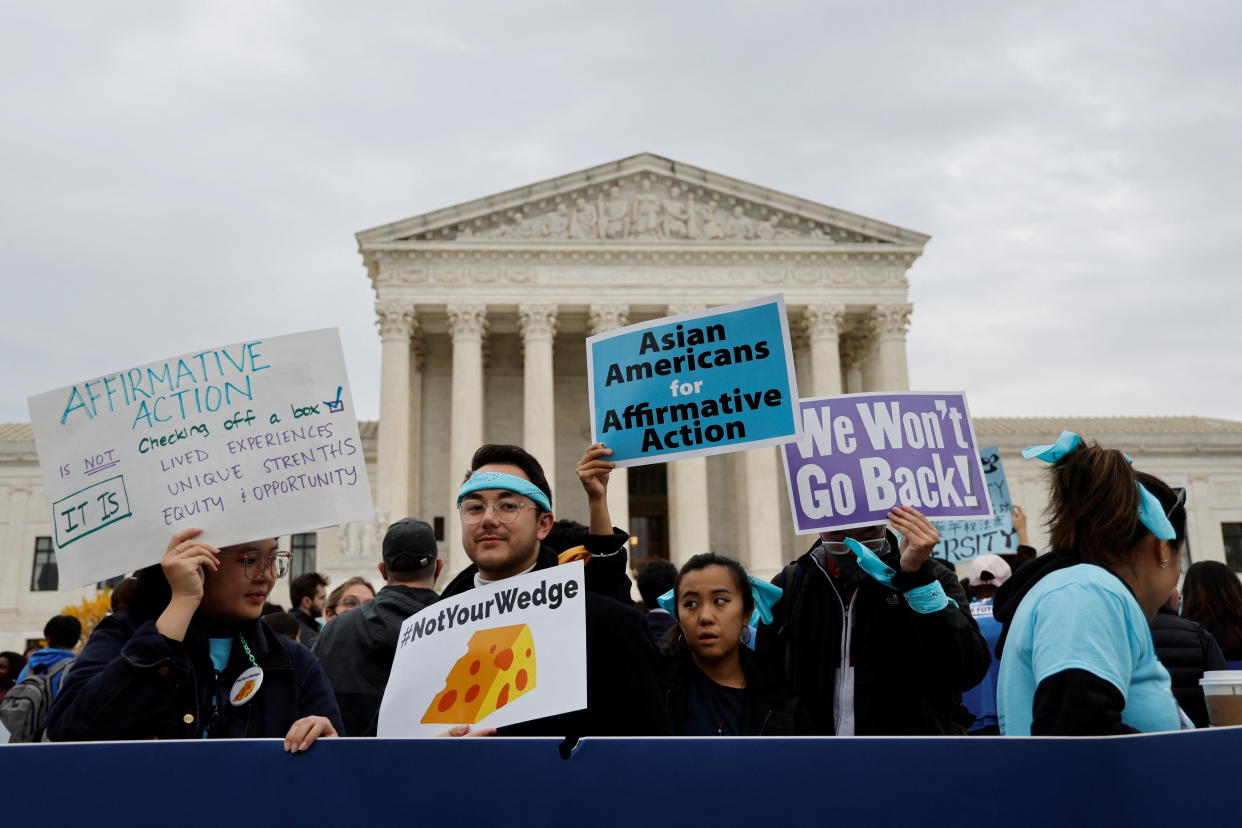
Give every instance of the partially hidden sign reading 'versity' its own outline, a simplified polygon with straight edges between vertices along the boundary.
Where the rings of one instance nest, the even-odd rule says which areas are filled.
[[[795,531],[805,533],[885,523],[887,512],[896,505],[912,506],[931,519],[990,517],[992,509],[963,393],[878,392],[801,400],[802,428],[799,439],[783,446]]]
[[[61,585],[74,588],[158,562],[173,532],[191,526],[204,528],[203,541],[219,546],[315,529],[352,520],[373,519],[373,505],[338,334],[333,328],[212,348],[122,370],[30,398],[31,419],[49,503]]]
[[[932,555],[954,563],[985,554],[1002,554],[1017,550],[1018,534],[1013,528],[1013,505],[998,447],[990,445],[979,452],[994,514],[979,519],[946,521],[936,525],[941,538]]]
[[[593,438],[612,449],[610,460],[623,467],[754,448],[786,442],[796,433],[797,389],[783,296],[776,295],[743,303],[658,319],[587,338],[589,396]]]
[[[577,561],[549,569],[539,570],[476,588],[428,606],[404,622],[379,715],[378,736],[388,738],[435,736],[458,724],[500,727],[580,709],[586,706],[584,563]]]

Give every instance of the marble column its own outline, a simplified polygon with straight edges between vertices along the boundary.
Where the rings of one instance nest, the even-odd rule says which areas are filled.
[[[610,516],[614,525],[629,532],[628,473],[626,469],[616,469],[610,475],[608,490],[608,501]],[[591,336],[625,326],[628,322],[629,305],[625,304],[594,304],[589,307],[588,328]]]
[[[414,304],[393,300],[383,300],[375,306],[382,346],[380,417],[377,439],[377,508],[383,520],[394,521],[411,514],[411,478],[412,439],[417,427],[416,412],[411,405],[411,345],[418,328]]]
[[[447,307],[448,324],[452,343],[451,422],[449,483],[450,507],[455,504],[456,495],[473,453],[483,442],[484,385],[483,364],[483,339],[487,325],[486,305],[481,304],[452,304]],[[454,507],[448,522],[448,578],[470,564],[462,546],[460,520]]]
[[[913,306],[909,304],[876,305],[870,317],[870,323],[876,343],[875,350],[878,361],[878,387],[871,390],[897,391],[909,389],[906,349],[906,335]]]
[[[710,531],[709,498],[706,457],[696,457],[666,463],[668,494],[670,559],[679,566],[694,555],[710,551]],[[670,316],[701,309],[704,305],[686,304],[682,305],[670,305],[667,310]]]
[[[28,589],[33,571],[33,543],[26,530],[29,525],[26,521],[32,489],[26,485],[0,486],[0,497],[4,497],[8,510],[8,523],[4,539],[7,560],[6,571],[0,579],[0,613],[8,615],[12,622],[21,618],[19,596]],[[27,619],[32,627],[46,622],[46,617],[37,620]],[[17,640],[10,625],[8,635]]]
[[[782,535],[779,524],[781,512],[779,498],[784,493],[784,484],[780,477],[776,447],[764,447],[743,452],[741,458],[742,480],[735,482],[744,492],[737,502],[742,511],[739,522],[742,529],[740,545],[749,573],[768,581],[782,568]]]
[[[844,376],[844,392],[849,393],[859,393],[864,390],[863,373],[863,365],[866,353],[867,343],[866,336],[856,330],[848,333],[842,337],[840,343],[842,368]]]
[[[557,322],[557,306],[553,304],[521,304],[518,311],[518,320],[523,339],[524,353],[523,430],[524,448],[541,462],[551,490],[556,493],[555,478],[556,463],[555,454],[555,422],[553,346]]]
[[[790,336],[794,352],[795,374],[800,397],[808,397],[813,395],[813,385],[810,346],[810,340],[803,325],[791,325]]]
[[[804,314],[803,323],[811,348],[811,368],[813,393],[816,397],[842,394],[842,381],[840,365],[839,339],[846,308],[839,305],[808,305]],[[803,391],[803,396],[809,396],[808,391]]]
[[[865,335],[862,339],[862,356],[861,361],[862,383],[864,391],[872,391],[883,390],[881,364],[877,337],[875,331],[875,319],[869,316],[865,323]]]

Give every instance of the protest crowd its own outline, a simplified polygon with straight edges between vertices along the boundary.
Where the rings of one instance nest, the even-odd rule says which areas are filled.
[[[1242,586],[1223,564],[1195,563],[1178,592],[1186,527],[1185,493],[1133,468],[1127,456],[1065,432],[1055,443],[1026,450],[1049,464],[1051,549],[1038,556],[1026,543],[1026,514],[1016,507],[1011,518],[1021,545],[1016,553],[975,557],[965,579],[932,555],[940,536],[934,524],[914,506],[895,505],[882,523],[825,532],[769,583],[750,577],[740,562],[712,553],[695,555],[680,567],[654,559],[635,575],[641,603],[632,602],[626,529],[613,526],[606,503],[612,451],[601,442],[589,445],[576,467],[589,507],[586,524],[556,519],[550,486],[538,459],[515,445],[484,445],[475,452],[457,495],[462,544],[471,564],[445,585],[433,527],[414,516],[393,522],[375,553],[379,591],[362,574],[334,587],[312,572],[288,584],[289,611],[278,605],[291,557],[269,537],[219,549],[201,540],[201,529],[184,525],[173,533],[162,558],[117,587],[113,607],[84,643],[76,618],[57,616],[45,628],[46,645],[30,654],[0,653],[0,711],[15,740],[54,741],[276,737],[295,753],[328,736],[377,736],[382,704],[405,620],[443,600],[510,578],[584,560],[586,705],[581,709],[497,728],[463,725],[445,727],[442,736],[631,736],[1101,735],[1174,730],[1209,724],[1200,679],[1204,671],[1237,667],[1242,659]]]
[[[123,560],[140,568],[112,592],[112,609],[83,641],[78,619],[59,615],[46,623],[44,646],[26,654],[0,653],[0,720],[14,741],[277,738],[294,754],[329,736],[559,736],[566,751],[586,736],[1089,736],[1173,731],[1242,720],[1233,696],[1208,691],[1242,664],[1242,585],[1224,564],[1198,562],[1180,577],[1187,528],[1186,493],[1135,467],[1129,455],[1065,431],[1052,443],[1026,448],[1024,458],[1047,464],[1049,549],[1036,554],[1022,507],[1004,503],[1018,547],[1005,555],[983,554],[972,538],[965,579],[950,565],[936,520],[997,519],[963,394],[863,394],[798,400],[783,302],[779,295],[709,312],[716,321],[701,328],[660,320],[590,338],[593,440],[575,467],[588,506],[582,522],[558,518],[541,458],[514,444],[479,445],[455,485],[460,544],[469,563],[445,583],[436,530],[418,515],[396,519],[372,554],[375,568],[336,585],[312,571],[283,584],[293,557],[266,534],[276,522],[345,520],[373,512],[365,476],[352,415],[343,414],[344,368],[338,342],[316,363],[337,395],[323,406],[290,407],[293,419],[321,416],[319,424],[283,428],[279,411],[226,421],[269,423],[260,445],[294,453],[250,459],[251,442],[225,439],[231,480],[250,473],[267,482],[195,501],[194,512],[159,510],[163,524],[125,524],[130,492],[142,493],[150,477],[211,456],[202,448],[165,459],[130,459],[129,480],[114,476],[67,495],[57,539],[82,582]],[[768,582],[751,576],[740,561],[707,550],[678,566],[659,559],[631,572],[629,529],[614,525],[608,504],[609,480],[623,466],[777,444],[784,454],[794,525],[815,541]],[[686,347],[685,371],[699,370],[690,345],[721,344],[711,368],[739,406],[733,443],[708,447],[646,440],[651,421],[604,412],[648,410],[647,396],[699,394],[705,381],[664,380],[680,363],[661,356],[617,380],[618,367],[661,347]],[[227,364],[259,376],[273,363],[294,361],[325,332],[246,343]],[[97,411],[68,419],[95,399],[90,382],[34,399],[57,423],[87,430]],[[169,538],[165,551],[121,548],[108,537]],[[736,367],[723,344],[733,341],[766,370]],[[654,411],[707,417],[704,408],[681,401]],[[286,471],[319,462],[343,464],[330,475]],[[173,494],[201,484],[198,474],[164,487]],[[467,647],[445,674],[447,645]],[[216,547],[207,538],[226,536],[253,540]],[[331,441],[312,449],[280,447],[310,439]]]

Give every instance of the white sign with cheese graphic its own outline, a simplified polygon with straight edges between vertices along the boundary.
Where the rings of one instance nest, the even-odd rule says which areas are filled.
[[[580,561],[540,570],[479,587],[431,605],[404,621],[379,716],[378,735],[383,738],[414,738],[435,736],[460,723],[481,727],[502,727],[584,708],[586,703],[584,563]]]

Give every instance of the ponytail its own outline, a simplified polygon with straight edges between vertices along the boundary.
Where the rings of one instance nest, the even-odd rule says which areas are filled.
[[[1052,467],[1048,525],[1053,549],[1072,553],[1085,562],[1103,566],[1113,571],[1133,569],[1131,552],[1149,531],[1140,519],[1140,482],[1153,494],[1169,514],[1176,536],[1174,546],[1179,548],[1185,533],[1185,510],[1174,491],[1154,476],[1135,471],[1124,453],[1091,443],[1083,445],[1059,458]]]

